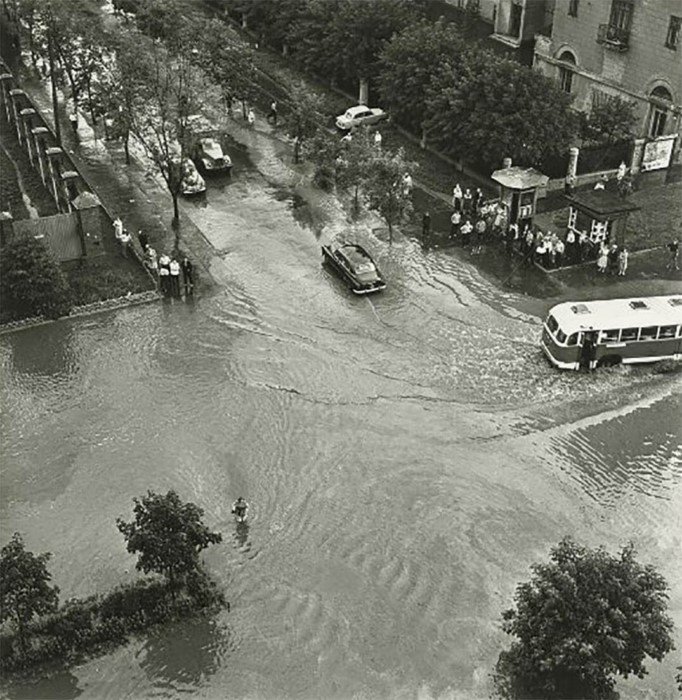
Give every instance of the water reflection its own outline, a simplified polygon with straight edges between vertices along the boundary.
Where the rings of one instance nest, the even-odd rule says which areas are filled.
[[[83,691],[79,686],[78,678],[68,671],[61,671],[42,678],[33,683],[27,683],[19,685],[11,685],[6,688],[6,697],[10,700],[70,700],[81,695]]]
[[[237,523],[235,528],[234,539],[237,544],[237,547],[246,551],[250,551],[251,546],[248,540],[249,534],[249,525],[246,523]]]
[[[659,402],[659,410],[653,411],[649,405],[639,407],[623,415],[582,427],[553,441],[552,449],[563,457],[570,466],[571,472],[596,501],[611,504],[630,489],[651,496],[668,499],[675,484],[682,481],[682,431],[679,421],[681,405],[679,396],[669,396]]]
[[[140,665],[152,683],[158,688],[168,688],[178,690],[198,687],[205,683],[208,678],[214,674],[223,662],[224,658],[235,646],[228,630],[219,626],[215,619],[201,619],[183,621],[165,628],[157,634],[149,638],[142,650],[143,656]]]
[[[43,377],[55,377],[68,376],[77,371],[77,365],[75,347],[74,324],[70,322],[58,322],[6,335],[2,343],[10,349],[12,366],[16,373],[32,376],[39,375]]]

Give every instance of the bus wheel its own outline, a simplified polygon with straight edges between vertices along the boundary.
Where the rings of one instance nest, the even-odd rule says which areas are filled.
[[[622,360],[621,356],[615,355],[608,355],[601,358],[598,363],[597,367],[613,367],[621,364]]]

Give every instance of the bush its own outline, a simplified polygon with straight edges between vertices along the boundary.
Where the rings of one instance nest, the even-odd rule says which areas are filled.
[[[55,318],[68,314],[72,306],[72,297],[64,274],[60,266],[42,242],[33,238],[16,238],[3,247],[0,263],[0,294],[3,306],[9,305],[18,316],[27,316],[44,315],[50,318]]]

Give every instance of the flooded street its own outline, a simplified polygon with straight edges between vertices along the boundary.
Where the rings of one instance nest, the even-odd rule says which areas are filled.
[[[207,525],[224,533],[224,542],[206,553],[207,566],[224,588],[233,608],[212,618],[172,626],[50,679],[3,689],[10,698],[181,698],[485,698],[490,693],[490,673],[501,648],[510,642],[499,629],[500,612],[511,605],[514,587],[563,535],[613,550],[633,539],[642,561],[658,566],[671,586],[670,612],[676,622],[677,646],[682,648],[682,456],[680,422],[682,375],[660,373],[655,367],[619,368],[589,375],[557,372],[544,359],[537,343],[546,302],[502,291],[453,254],[423,252],[416,242],[400,237],[392,247],[364,221],[348,223],[330,199],[320,202],[311,220],[294,191],[272,186],[238,154],[234,178],[210,181],[206,202],[185,202],[185,209],[219,252],[210,272],[225,286],[196,302],[171,302],[54,324],[2,337],[2,540],[20,530],[30,550],[54,552],[51,569],[64,599],[104,591],[137,575],[114,520],[129,516],[135,495],[171,489],[205,509]],[[344,232],[371,250],[390,284],[383,295],[358,299],[320,265],[320,243]],[[618,683],[622,698],[675,698],[676,651],[663,664],[651,663],[648,678]],[[241,494],[252,504],[248,529],[236,533],[229,505]]]

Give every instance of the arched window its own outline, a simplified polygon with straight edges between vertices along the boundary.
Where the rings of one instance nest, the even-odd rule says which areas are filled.
[[[574,72],[572,68],[565,66],[559,66],[559,83],[560,87],[564,92],[571,93]],[[565,50],[559,55],[558,60],[564,63],[574,66],[576,65],[576,60],[574,55],[571,51]]]
[[[663,86],[657,86],[651,93],[649,98],[650,104],[649,129],[649,138],[657,138],[666,133],[666,127],[669,112],[672,106],[672,94]]]

